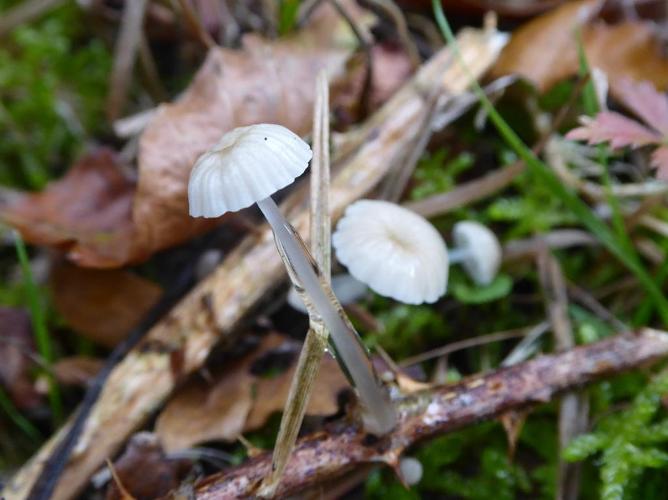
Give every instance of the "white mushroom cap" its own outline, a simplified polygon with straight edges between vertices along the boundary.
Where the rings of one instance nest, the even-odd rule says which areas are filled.
[[[448,277],[448,259],[447,248],[441,236],[427,220],[411,211],[389,202],[373,200],[361,200],[349,205],[332,238],[332,243],[339,261],[346,266],[354,277],[365,283],[377,293],[410,304],[433,303],[446,292]]]
[[[367,286],[349,274],[343,273],[332,277],[331,286],[334,293],[342,305],[347,305],[355,302],[366,294],[368,290]],[[294,287],[290,287],[287,297],[287,301],[290,306],[296,310],[305,314],[307,313],[306,307]]]
[[[477,222],[471,221],[464,221],[454,224],[453,235],[456,246],[467,254],[462,263],[466,271],[474,282],[479,285],[489,285],[494,279],[501,264],[502,250],[499,241],[493,232],[485,226]]]
[[[258,124],[245,127],[239,127],[225,134],[213,147],[198,158],[191,173],[188,189],[190,216],[217,217],[229,211],[237,211],[270,196],[277,191],[290,184],[305,171],[312,156],[311,148],[298,136],[283,126],[272,124]]]
[[[405,483],[409,486],[411,486],[419,483],[423,475],[423,468],[421,462],[415,458],[411,457],[402,457],[399,464],[399,469]]]

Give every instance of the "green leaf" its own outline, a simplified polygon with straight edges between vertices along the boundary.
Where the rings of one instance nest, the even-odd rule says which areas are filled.
[[[499,274],[490,285],[483,286],[479,286],[462,281],[455,283],[452,287],[452,292],[456,299],[465,304],[480,304],[489,302],[500,299],[507,296],[512,291],[513,282],[509,275],[503,274]]]

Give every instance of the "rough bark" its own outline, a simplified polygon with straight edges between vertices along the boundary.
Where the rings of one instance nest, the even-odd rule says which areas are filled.
[[[658,360],[668,355],[668,333],[643,328],[640,332],[619,335],[603,341],[556,354],[542,356],[530,361],[469,378],[454,384],[439,387],[409,396],[400,401],[400,419],[397,428],[385,438],[375,441],[360,432],[354,424],[347,422],[338,422],[320,432],[301,439],[296,446],[277,491],[277,498],[294,494],[368,463],[385,463],[397,470],[400,456],[406,449],[420,441],[461,428],[481,420],[493,418],[508,411],[546,402],[556,395],[602,378]],[[206,478],[196,487],[196,499],[203,500],[242,498],[252,496],[256,487],[271,468],[271,453],[265,453],[236,468]]]

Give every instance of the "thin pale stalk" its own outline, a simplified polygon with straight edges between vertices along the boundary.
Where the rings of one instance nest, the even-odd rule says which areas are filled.
[[[307,296],[302,291],[301,287],[295,287],[307,308],[309,319],[309,328],[299,358],[286,403],[273,453],[271,473],[266,477],[258,492],[258,496],[271,497],[275,493],[297,439],[323,355],[327,347],[329,334],[320,317]],[[329,157],[329,92],[326,74],[322,71],[318,76],[316,84],[316,100],[314,108],[313,133],[313,159],[311,165],[310,204],[310,230],[311,252],[321,272],[322,279],[329,283],[331,279],[331,223],[329,209],[330,164]]]
[[[317,274],[317,267],[303,241],[292,225],[287,222],[271,197],[256,202],[258,206],[271,226],[276,244],[283,257],[286,268],[298,278],[298,285],[308,294],[308,298],[322,318],[332,337],[337,359],[357,392],[363,409],[362,414],[364,427],[367,431],[377,435],[383,435],[394,427],[396,420],[395,409],[376,378],[367,350],[346,315],[328,283]]]

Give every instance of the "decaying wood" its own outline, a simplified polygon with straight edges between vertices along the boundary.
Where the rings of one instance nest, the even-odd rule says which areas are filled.
[[[72,497],[85,486],[91,474],[119,450],[129,435],[146,421],[171,393],[183,377],[200,368],[214,345],[221,339],[231,339],[241,319],[273,288],[285,278],[285,271],[275,249],[271,231],[264,225],[259,236],[253,235],[239,245],[207,280],[201,283],[147,334],[147,338],[122,361],[112,373],[89,419],[53,497],[57,500]],[[346,206],[372,190],[395,161],[403,156],[420,132],[419,126],[428,110],[427,99],[437,88],[454,95],[462,93],[470,82],[469,72],[461,70],[447,48],[438,53],[359,130],[349,140],[359,144],[359,148],[341,147],[347,155],[336,155],[333,162],[338,173],[331,183],[330,199],[333,222],[339,217]],[[465,30],[460,34],[459,43],[464,59],[474,76],[482,75],[495,60],[506,39],[495,31]],[[48,441],[31,461],[22,468],[1,493],[9,500],[25,498],[49,454],[64,435],[62,429]],[[289,217],[301,235],[307,235],[308,211],[301,207]]]
[[[384,463],[396,468],[403,451],[418,442],[506,412],[549,401],[553,396],[604,377],[640,366],[668,355],[668,333],[645,329],[635,334],[625,334],[557,354],[544,356],[483,375],[474,376],[457,383],[417,393],[404,399],[400,404],[401,411],[398,428],[383,439],[372,441],[352,425],[340,421],[325,430],[300,440],[288,464],[277,494],[280,498],[296,493],[321,482],[332,479],[363,464]],[[265,453],[232,470],[211,476],[200,483],[196,490],[196,498],[203,500],[217,500],[248,497],[271,466],[271,455]]]

